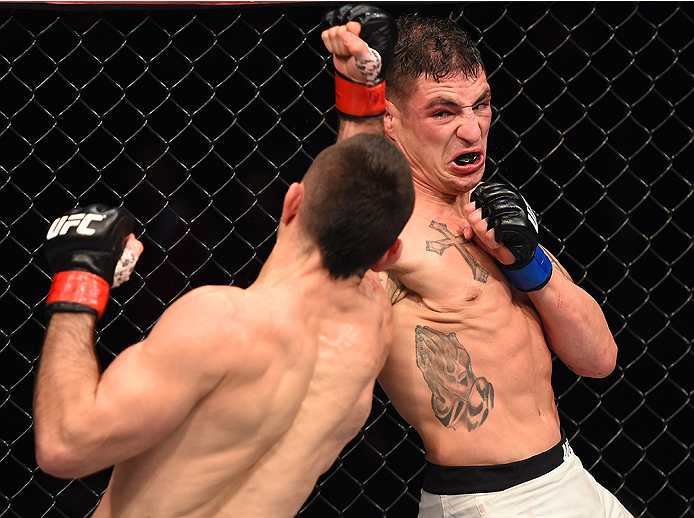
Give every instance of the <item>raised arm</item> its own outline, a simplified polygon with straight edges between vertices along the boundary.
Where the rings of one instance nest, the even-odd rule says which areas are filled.
[[[105,469],[148,449],[173,432],[186,418],[194,406],[217,385],[225,374],[208,348],[219,342],[214,336],[227,300],[211,288],[199,288],[179,299],[163,314],[146,339],[125,349],[102,373],[94,351],[94,318],[86,313],[55,313],[48,327],[38,371],[34,408],[37,462],[44,471],[57,477],[76,478]]]
[[[608,376],[616,365],[617,346],[600,307],[590,295],[573,283],[568,274],[559,264],[537,241],[537,224],[534,213],[522,196],[513,188],[499,182],[487,182],[477,187],[471,194],[471,202],[462,208],[470,227],[464,231],[465,238],[472,239],[497,260],[501,269],[516,288],[527,293],[541,319],[548,346],[553,350],[566,366],[578,375],[598,378]]]
[[[321,35],[326,48],[332,53],[335,70],[336,107],[339,119],[338,141],[362,133],[384,134],[383,123],[383,115],[385,111],[385,71],[392,58],[394,46],[397,40],[397,28],[394,20],[385,12],[372,6],[348,4],[338,9],[330,11],[323,17],[322,24],[323,31]]]
[[[37,461],[43,470],[55,476],[69,478],[81,477],[111,466],[150,447],[177,426],[200,397],[216,382],[203,377],[204,371],[190,367],[200,351],[191,351],[198,343],[190,337],[193,333],[188,318],[195,318],[202,311],[208,320],[212,312],[199,302],[180,299],[158,322],[148,339],[128,348],[116,358],[102,374],[95,350],[94,337],[96,323],[105,308],[111,286],[126,280],[129,275],[113,274],[118,258],[129,257],[131,268],[142,250],[142,244],[131,235],[132,217],[123,209],[107,209],[101,206],[92,206],[78,209],[55,221],[48,233],[44,249],[55,274],[46,308],[49,319],[38,371],[34,397],[34,425]],[[215,327],[203,319],[203,329]]]

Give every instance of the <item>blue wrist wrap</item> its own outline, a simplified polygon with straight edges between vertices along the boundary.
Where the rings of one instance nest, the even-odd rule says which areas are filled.
[[[503,272],[513,285],[521,291],[533,291],[538,290],[545,286],[550,279],[552,274],[552,264],[550,259],[544,252],[542,248],[537,246],[534,256],[530,263],[519,269],[511,269],[505,265],[500,265]]]

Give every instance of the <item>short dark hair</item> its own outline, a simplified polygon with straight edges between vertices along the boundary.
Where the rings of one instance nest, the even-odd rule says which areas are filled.
[[[323,263],[332,278],[347,278],[356,274],[361,276],[382,257],[394,243],[411,215],[414,205],[414,191],[409,164],[397,147],[381,135],[360,134],[337,143],[327,148],[318,155],[304,177],[305,198],[300,211],[304,231],[317,245],[323,257]]]
[[[395,47],[394,56],[386,74],[386,96],[394,101],[407,99],[412,89],[412,84],[420,75],[437,82],[444,78],[460,73],[469,78],[476,78],[484,66],[480,52],[466,31],[451,19],[408,15],[397,19],[399,38]]]

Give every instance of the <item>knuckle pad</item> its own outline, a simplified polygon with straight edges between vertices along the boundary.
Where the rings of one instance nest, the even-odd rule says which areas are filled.
[[[44,245],[44,253],[54,274],[62,271],[75,270],[89,272],[100,276],[110,282],[117,262],[123,251],[126,237],[134,230],[135,220],[131,213],[123,207],[110,208],[102,204],[92,204],[85,207],[76,207],[54,221],[48,231]]]
[[[321,30],[326,30],[335,25],[343,25],[350,21],[361,23],[361,31],[359,35],[369,46],[378,52],[382,60],[382,71],[379,77],[382,79],[384,73],[392,59],[394,49],[398,35],[397,25],[393,17],[381,9],[370,5],[362,4],[357,5],[347,4],[339,8],[331,11],[324,15],[321,21]]]
[[[481,208],[483,217],[489,220],[489,228],[494,228],[497,242],[502,242],[513,254],[517,263],[522,263],[531,258],[538,244],[537,229],[534,215],[520,193],[510,186],[501,182],[486,182],[478,186],[471,195],[471,201],[475,202],[477,208]]]

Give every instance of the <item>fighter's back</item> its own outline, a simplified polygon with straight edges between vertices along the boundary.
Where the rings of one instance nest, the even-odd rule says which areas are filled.
[[[317,337],[315,365],[307,391],[295,420],[273,450],[263,457],[248,473],[249,478],[227,509],[235,516],[292,517],[313,489],[316,479],[329,468],[346,443],[356,435],[367,419],[371,408],[375,378],[383,366],[392,337],[390,304],[375,279],[366,276],[358,291],[349,289],[333,293],[327,305],[324,298],[313,299],[321,301],[320,307],[310,303],[306,309],[314,315],[306,318],[306,337]]]
[[[111,483],[94,517],[140,517],[293,516],[310,492],[318,476],[330,466],[344,445],[354,436],[369,415],[374,380],[384,362],[390,331],[390,306],[374,281],[365,281],[358,288],[338,289],[328,286],[287,283],[269,288],[248,288],[210,287],[197,290],[185,297],[162,318],[186,318],[186,325],[161,326],[179,334],[171,342],[180,342],[181,336],[204,336],[206,341],[177,345],[198,348],[198,362],[189,368],[207,370],[210,388],[175,431],[152,448],[115,467]],[[190,330],[191,325],[208,326]]]

